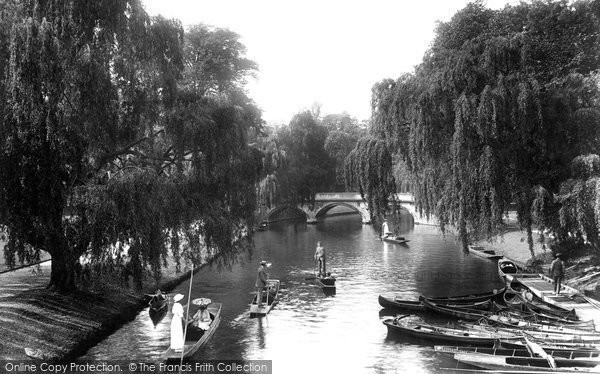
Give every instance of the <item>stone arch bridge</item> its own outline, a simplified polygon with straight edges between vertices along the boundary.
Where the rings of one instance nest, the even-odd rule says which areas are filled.
[[[318,219],[326,215],[328,211],[335,207],[341,206],[349,208],[360,214],[363,224],[370,224],[371,222],[368,205],[361,196],[360,193],[352,192],[343,192],[339,193],[316,193],[314,207],[307,204],[292,207],[302,212],[306,217],[307,223],[316,223]],[[413,216],[415,224],[428,224],[430,222],[416,212],[415,208],[413,195],[409,193],[400,193],[396,195],[396,203],[407,211]],[[280,206],[271,208],[266,214],[266,221],[271,221],[272,215],[284,209],[288,209],[290,206]]]

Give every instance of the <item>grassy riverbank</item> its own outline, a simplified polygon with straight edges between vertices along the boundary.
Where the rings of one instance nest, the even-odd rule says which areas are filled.
[[[45,289],[50,273],[49,263],[41,266],[34,272],[30,269],[23,269],[2,275],[0,290],[0,333],[2,337],[0,345],[0,360],[18,360],[27,359],[25,348],[36,350],[47,360],[70,360],[82,355],[91,347],[113,332],[124,323],[133,319],[146,304],[144,293],[153,293],[157,286],[152,278],[145,280],[142,292],[135,292],[131,288],[107,282],[94,281],[87,290],[65,295]],[[159,287],[167,291],[189,277],[189,271],[176,274],[174,263],[163,271],[163,278]]]

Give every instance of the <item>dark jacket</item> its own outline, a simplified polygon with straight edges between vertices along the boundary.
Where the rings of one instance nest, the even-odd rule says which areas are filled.
[[[564,276],[564,262],[560,258],[556,258],[551,264],[550,268],[550,272],[551,276],[555,277],[560,276]]]
[[[258,269],[257,274],[257,278],[255,283],[255,287],[259,288],[263,288],[266,287],[267,281],[267,275],[264,266],[261,265]]]

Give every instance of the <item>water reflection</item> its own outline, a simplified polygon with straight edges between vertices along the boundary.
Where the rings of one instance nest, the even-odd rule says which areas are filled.
[[[405,246],[381,242],[377,228],[362,224],[359,216],[328,218],[316,225],[284,223],[270,226],[269,230],[256,233],[253,255],[246,254],[232,269],[219,272],[214,269],[203,269],[194,278],[192,297],[207,297],[223,304],[222,321],[214,337],[198,355],[198,359],[262,359],[273,360],[274,373],[329,373],[415,373],[438,372],[440,367],[456,367],[456,362],[451,358],[436,354],[429,343],[388,335],[382,320],[388,317],[377,303],[377,296],[398,294],[408,299],[417,298],[419,294],[435,296],[487,291],[500,285],[494,262],[472,256],[464,256],[453,237],[442,237],[436,227],[418,226],[400,232],[411,241]],[[89,352],[88,358],[123,359],[157,359],[168,344],[170,313],[154,328],[146,309],[138,318]],[[280,302],[266,318],[248,319],[249,302],[252,296],[258,264],[263,258],[274,264],[269,270],[271,277],[282,282]],[[326,296],[310,277],[314,274],[314,252],[317,241],[321,241],[327,252],[328,269],[337,277],[337,292],[335,296]],[[187,294],[187,281],[172,292]]]

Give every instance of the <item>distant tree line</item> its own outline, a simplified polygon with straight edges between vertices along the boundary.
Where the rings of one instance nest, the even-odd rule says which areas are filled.
[[[245,49],[236,34],[227,30],[198,25],[185,30],[179,21],[148,16],[139,0],[78,1],[74,0],[4,0],[0,4],[0,223],[9,233],[4,255],[8,264],[38,259],[40,249],[52,256],[51,287],[64,291],[76,288],[74,273],[81,255],[86,255],[93,264],[130,269],[138,286],[148,268],[158,278],[169,256],[173,256],[179,266],[181,259],[197,262],[203,247],[221,263],[230,263],[240,248],[238,240],[256,210],[256,186],[263,174],[262,151],[249,145],[248,131],[259,131],[263,124],[260,111],[244,91],[245,80],[256,72],[257,65],[245,57]]]
[[[261,146],[264,154],[264,175],[259,187],[260,202],[270,207],[283,204],[313,204],[315,195],[320,192],[345,191],[344,166],[345,159],[360,138],[366,134],[366,125],[346,113],[326,115],[321,119],[320,108],[314,110],[306,110],[294,115],[288,125],[270,128],[256,139]]]
[[[501,233],[505,225],[505,214],[514,204],[521,227],[526,230],[529,244],[533,248],[532,225],[550,229],[561,240],[583,236],[598,249],[600,222],[600,162],[597,154],[600,144],[600,97],[599,93],[600,43],[600,0],[566,1],[533,1],[497,10],[487,9],[482,2],[471,3],[455,14],[451,20],[438,25],[434,40],[415,72],[379,82],[373,87],[371,124],[368,137],[360,140],[346,162],[346,175],[350,184],[368,196],[375,215],[385,214],[388,200],[397,187],[394,169],[400,162],[410,177],[418,210],[427,216],[434,215],[443,227],[450,225],[456,228],[465,248],[470,241],[493,237]]]

